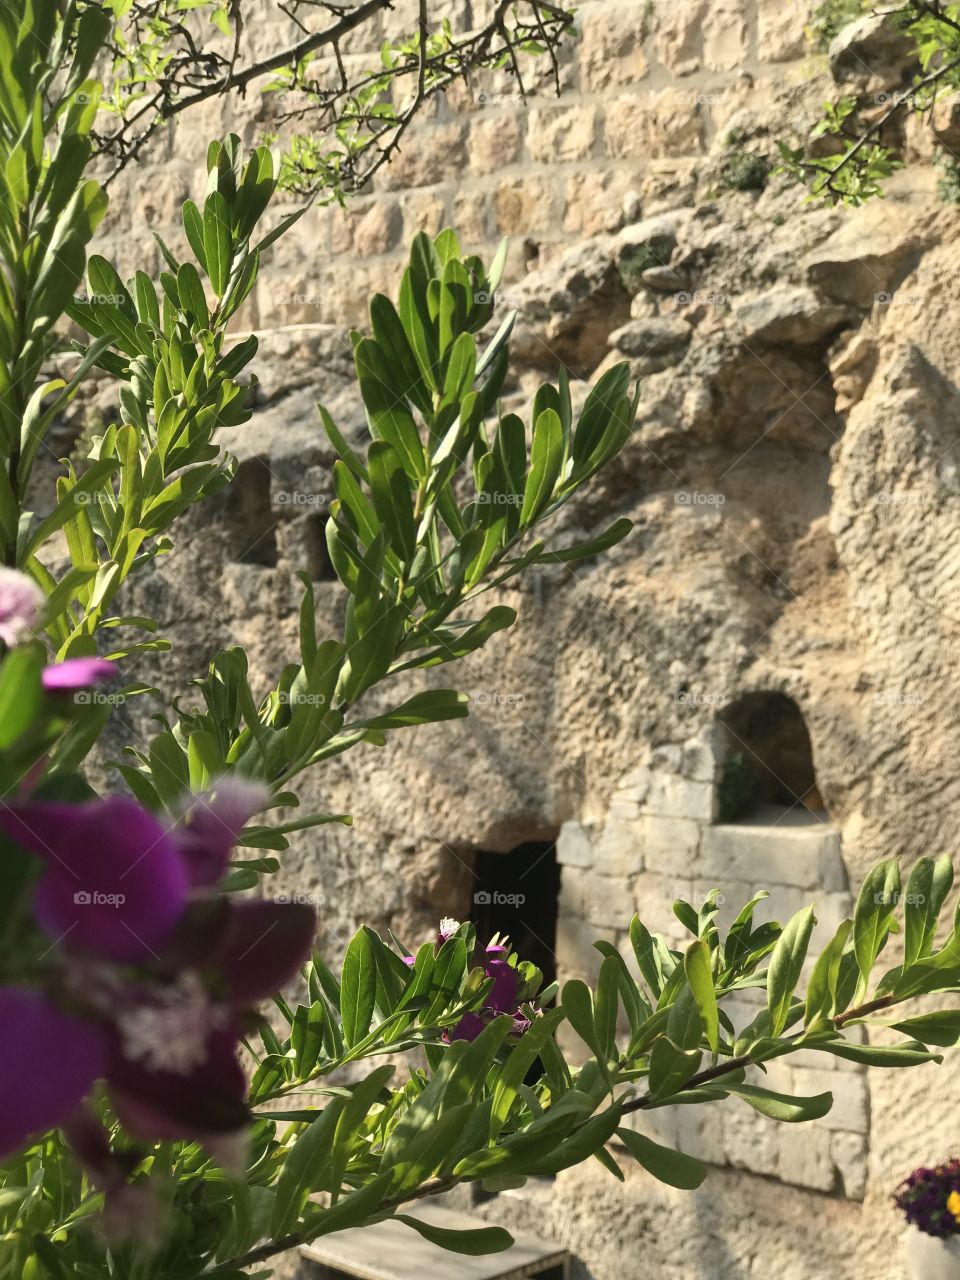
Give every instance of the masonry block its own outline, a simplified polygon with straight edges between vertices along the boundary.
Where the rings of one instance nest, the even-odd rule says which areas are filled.
[[[583,873],[590,877],[586,917],[591,923],[591,927],[602,929],[622,929],[628,925],[633,913],[633,897],[629,883],[625,878],[596,874],[596,869],[591,873]]]
[[[642,818],[640,826],[644,865],[652,870],[664,873],[689,873],[698,853],[702,827],[692,819],[662,817],[647,815]]]
[[[595,844],[593,862],[594,868],[605,876],[630,877],[640,872],[643,866],[642,827],[638,821],[631,821],[610,811],[611,815],[607,820]]]
[[[715,753],[710,744],[696,739],[691,739],[682,744],[681,768],[684,775],[694,781],[707,782],[713,783],[715,779],[716,763]]]
[[[835,1135],[809,1124],[794,1126],[785,1124],[778,1127],[778,1175],[782,1180],[797,1185],[826,1192],[834,1190],[836,1175],[831,1150],[831,1140]]]
[[[561,868],[561,881],[558,899],[559,915],[587,918],[592,884],[594,876],[590,869],[565,866]]]
[[[831,1136],[830,1152],[832,1161],[842,1182],[845,1195],[849,1198],[862,1199],[866,1189],[867,1167],[867,1142],[866,1137],[847,1132],[833,1132]]]
[[[676,1123],[677,1145],[681,1151],[703,1161],[718,1165],[726,1164],[726,1155],[723,1136],[723,1119],[718,1105],[708,1103],[703,1105],[682,1105],[676,1108]]]
[[[603,957],[593,946],[594,940],[605,940],[613,944],[616,940],[616,930],[599,927],[580,918],[562,915],[558,918],[556,936],[556,951],[558,966],[571,975],[576,975],[586,980],[595,980]]]
[[[591,866],[593,861],[593,846],[591,834],[588,828],[579,822],[569,821],[562,824],[556,843],[556,858],[559,865],[584,868]]]
[[[817,1123],[825,1129],[861,1134],[867,1134],[869,1125],[867,1084],[863,1072],[852,1073],[809,1068],[793,1069],[794,1086],[797,1093],[808,1096],[828,1091],[833,1092],[834,1104],[830,1112]]]
[[[673,902],[678,898],[690,899],[693,891],[692,880],[688,878],[645,872],[638,877],[634,885],[634,907],[640,919],[651,932],[659,932],[671,937],[682,933],[682,927],[672,911]]]
[[[832,830],[817,822],[804,822],[792,825],[763,816],[740,823],[712,827],[704,833],[701,868],[703,874],[737,879],[765,886],[782,885],[809,890],[825,886],[821,878],[823,868],[831,877],[831,887],[837,882],[835,858],[839,858],[838,838]]]
[[[584,8],[578,16],[581,37],[579,43],[580,86],[584,92],[596,92],[643,78],[647,69],[647,60],[643,50],[645,30],[645,6],[637,3],[622,3],[617,0],[603,0]]]
[[[724,1150],[728,1160],[734,1167],[748,1170],[753,1173],[775,1176],[779,1168],[776,1123],[760,1115],[739,1100],[732,1099],[717,1106],[722,1108]]]
[[[536,162],[552,164],[588,159],[594,152],[597,133],[598,109],[592,105],[563,104],[534,109],[530,114],[527,138],[527,147],[530,157]]]
[[[715,804],[714,788],[708,783],[689,780],[677,774],[657,771],[651,773],[651,783],[644,806],[647,812],[657,816],[686,818],[703,822],[711,822],[714,816]]]

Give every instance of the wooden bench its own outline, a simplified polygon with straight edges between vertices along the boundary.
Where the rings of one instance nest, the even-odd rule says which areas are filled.
[[[459,1255],[435,1246],[405,1224],[389,1220],[366,1227],[341,1230],[301,1248],[301,1280],[414,1280],[502,1280],[567,1280],[569,1254],[563,1249],[526,1232],[513,1232],[515,1243],[508,1251],[479,1257]],[[475,1229],[487,1224],[466,1214],[431,1205],[421,1205],[404,1212],[434,1226],[455,1230]]]

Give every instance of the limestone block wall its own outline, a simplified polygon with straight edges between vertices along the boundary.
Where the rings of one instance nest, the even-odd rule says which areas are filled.
[[[343,207],[314,207],[273,251],[242,319],[260,330],[301,323],[353,323],[363,319],[369,293],[391,288],[412,235],[454,225],[470,248],[490,255],[502,235],[512,238],[508,282],[557,256],[577,238],[614,229],[625,219],[684,203],[711,143],[742,109],[761,106],[786,84],[801,84],[819,70],[824,59],[812,56],[803,32],[816,0],[584,0],[577,10],[577,32],[562,52],[557,99],[547,60],[524,60],[526,101],[505,72],[454,87],[429,105],[389,166],[377,173],[372,188]],[[179,242],[178,209],[186,197],[202,192],[208,139],[231,128],[251,144],[273,125],[282,100],[253,86],[243,96],[209,103],[173,122],[136,167],[111,187],[112,204],[100,249],[130,271],[144,264],[144,236],[129,237],[131,226],[158,232],[168,241]],[[350,71],[375,65],[382,38],[414,29],[417,5],[403,1],[352,37],[345,57]],[[245,37],[260,56],[290,44],[297,34],[273,0],[254,0],[246,6]],[[473,29],[490,9],[492,0],[429,0],[430,18],[448,17],[456,31]]]
[[[763,888],[771,895],[756,908],[754,921],[786,920],[810,901],[817,903],[817,924],[809,954],[815,956],[854,907],[837,833],[824,816],[802,807],[766,808],[739,823],[717,824],[717,786],[721,754],[712,737],[656,746],[641,765],[622,776],[604,818],[594,823],[563,823],[556,846],[561,875],[556,952],[560,978],[595,979],[601,959],[592,942],[601,938],[616,945],[635,974],[639,974],[625,923],[634,910],[651,931],[661,933],[673,949],[689,946],[690,936],[672,910],[677,898],[699,908],[712,890],[719,890],[718,926],[725,931],[743,905]],[[630,1117],[647,1134],[712,1164],[743,1168],[810,1189],[863,1198],[869,1125],[866,1076],[863,1068],[825,1053],[807,1052],[772,1063],[755,1080],[781,1092],[804,1096],[832,1090],[836,1105],[821,1122],[794,1127],[776,1124],[733,1098],[719,1105],[667,1108]],[[764,1000],[760,992],[745,991],[723,1006],[738,1029],[752,1020]],[[575,1056],[582,1047],[571,1032],[564,1047]]]

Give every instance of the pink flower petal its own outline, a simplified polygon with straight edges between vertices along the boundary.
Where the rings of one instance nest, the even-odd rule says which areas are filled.
[[[0,989],[0,1025],[3,1029],[4,1043],[0,1063],[0,1158],[6,1158],[21,1148],[30,1136],[64,1123],[79,1105],[96,1079],[104,1074],[106,1063],[105,1035],[96,1024],[65,1014],[36,992],[8,987]]]
[[[315,912],[308,905],[249,900],[231,901],[225,929],[219,943],[207,962],[217,971],[224,986],[224,998],[236,1005],[248,1005],[269,998],[294,978],[300,968],[310,957],[316,925]]]
[[[126,963],[148,958],[168,938],[186,906],[187,880],[185,864],[166,831],[155,818],[130,798],[115,796],[78,805],[32,802],[14,808],[0,807],[0,828],[20,845],[44,860],[47,868],[34,895],[34,909],[39,925],[57,942]]]
[[[203,1142],[244,1127],[249,1123],[249,1114],[245,1105],[246,1079],[238,1058],[239,1037],[233,1027],[210,1033],[205,1045],[197,1046],[202,1060],[185,1072],[152,1069],[125,1056],[117,1039],[107,1071],[111,1098],[121,1122],[131,1135],[144,1141],[184,1139]]]
[[[37,623],[44,596],[39,586],[28,576],[16,570],[0,566],[0,640],[11,647],[20,642]]]
[[[42,673],[42,687],[49,692],[70,692],[87,689],[116,678],[118,671],[115,663],[106,659],[94,657],[80,657],[47,666]]]

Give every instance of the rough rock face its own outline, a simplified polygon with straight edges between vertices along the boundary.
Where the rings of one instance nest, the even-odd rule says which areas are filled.
[[[539,571],[503,597],[520,608],[520,624],[455,671],[440,672],[474,697],[469,721],[413,731],[331,762],[304,787],[304,804],[356,814],[356,826],[305,833],[285,856],[276,889],[321,899],[322,947],[335,955],[359,919],[412,939],[432,933],[438,915],[470,913],[475,854],[558,838],[562,874],[555,945],[560,975],[592,975],[594,937],[620,943],[632,911],[670,930],[672,900],[722,884],[728,910],[763,885],[778,916],[816,897],[823,931],[849,911],[850,891],[877,858],[955,852],[960,832],[960,679],[953,653],[960,635],[960,446],[959,212],[936,203],[929,174],[906,170],[883,201],[852,212],[810,208],[774,178],[761,193],[717,188],[720,136],[696,186],[686,180],[647,218],[631,203],[627,225],[559,248],[497,300],[519,312],[510,408],[525,406],[540,379],[567,364],[577,397],[613,361],[628,358],[642,386],[636,434],[621,458],[561,520],[562,530],[593,531],[626,514],[637,524],[629,540],[594,562]],[[890,1190],[912,1166],[949,1154],[960,1136],[960,1084],[950,1067],[863,1075],[808,1060],[788,1067],[782,1087],[815,1093],[828,1073],[838,1101],[832,1120],[785,1131],[724,1107],[683,1119],[664,1136],[716,1165],[699,1193],[672,1192],[632,1168],[623,1187],[591,1168],[562,1174],[553,1188],[492,1200],[477,1212],[560,1239],[578,1257],[577,1280],[620,1280],[644,1272],[693,1280],[736,1280],[775,1272],[787,1280],[902,1280]],[[156,612],[178,641],[158,676],[145,658],[138,673],[180,691],[219,645],[244,644],[264,687],[295,651],[299,567],[315,577],[320,625],[338,623],[344,603],[321,542],[331,462],[313,405],[321,398],[344,430],[363,438],[345,329],[303,324],[264,335],[257,418],[226,442],[242,460],[235,488],[180,532],[177,552],[135,587],[134,612]],[[752,698],[797,708],[809,737],[816,786],[764,826],[724,818],[723,795],[731,755],[764,755],[777,772],[776,734],[762,749],[737,716]],[[724,23],[703,24],[706,6],[685,4],[660,23],[660,57],[672,66],[728,66],[725,39],[744,8],[731,3]],[[772,47],[788,47],[773,5],[761,5],[761,37]],[[122,707],[116,738],[145,732],[147,706]],[[791,835],[787,811],[815,825]],[[788,86],[778,109],[794,110],[798,96]],[[749,139],[757,112],[738,121]]]
[[[617,265],[627,234],[582,243],[523,285],[513,400],[522,405],[567,341],[593,375],[626,355],[642,379],[638,431],[621,459],[562,521],[584,531],[627,513],[637,526],[625,545],[576,569],[544,570],[505,597],[521,608],[519,627],[455,673],[476,706],[468,723],[422,729],[332,763],[306,787],[310,803],[355,812],[357,826],[305,835],[285,858],[280,888],[322,897],[323,946],[336,953],[357,919],[413,937],[429,933],[438,914],[469,913],[473,854],[560,835],[563,870],[556,949],[561,973],[591,973],[593,937],[620,941],[632,910],[669,930],[671,899],[724,885],[732,906],[766,883],[780,915],[817,896],[826,929],[849,909],[849,887],[877,857],[953,851],[960,829],[958,679],[952,653],[960,622],[956,546],[960,544],[960,356],[955,319],[960,273],[952,250],[960,215],[938,206],[908,173],[876,213],[797,212],[793,192],[734,195],[679,210],[669,265],[682,264],[689,288],[670,294],[635,281],[633,297]],[[866,1076],[804,1063],[782,1085],[811,1093],[831,1074],[839,1112],[830,1125],[783,1132],[755,1119],[697,1116],[697,1126],[659,1132],[718,1164],[703,1192],[683,1197],[632,1172],[623,1190],[589,1172],[564,1174],[544,1206],[544,1233],[565,1240],[597,1278],[625,1275],[641,1246],[669,1275],[739,1278],[773,1255],[787,1277],[900,1276],[894,1249],[875,1250],[899,1230],[888,1209],[889,1188],[910,1166],[947,1150],[960,1091],[949,1069]],[[242,460],[237,484],[214,511],[201,512],[176,554],[138,587],[139,604],[172,623],[178,649],[163,671],[164,688],[180,688],[218,644],[244,643],[255,672],[276,674],[295,646],[296,568],[306,564],[317,579],[320,622],[340,617],[341,589],[329,579],[320,537],[331,464],[312,406],[321,397],[342,426],[361,437],[345,331],[308,325],[264,337],[259,414],[229,442]],[[747,693],[789,695],[810,731],[817,787],[846,870],[799,872],[801,854],[775,831],[742,851],[736,829],[715,825],[723,755],[715,740],[723,711]],[[521,1222],[533,1209],[517,1198],[485,1208],[490,1217]],[[792,1186],[757,1183],[758,1171]],[[699,1264],[707,1239],[718,1252]]]

